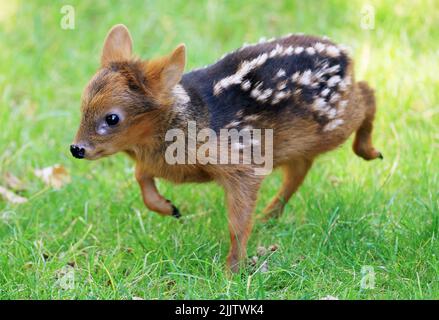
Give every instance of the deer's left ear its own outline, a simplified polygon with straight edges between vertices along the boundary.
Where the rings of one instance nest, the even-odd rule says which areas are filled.
[[[160,76],[162,84],[165,88],[170,89],[180,82],[182,76],[184,71],[186,60],[186,48],[184,44],[181,44],[174,49],[174,50],[166,59]]]
[[[101,65],[103,66],[111,62],[129,60],[132,55],[132,40],[129,32],[126,26],[119,24],[114,26],[109,32],[105,40],[101,58]]]

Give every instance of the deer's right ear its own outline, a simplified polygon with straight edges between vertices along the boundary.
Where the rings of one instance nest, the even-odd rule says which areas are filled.
[[[119,24],[114,26],[109,32],[105,40],[102,53],[101,60],[101,65],[103,66],[111,62],[127,60],[131,58],[132,54],[132,40],[129,31],[123,24]]]
[[[186,60],[186,48],[184,44],[181,44],[175,48],[173,52],[169,55],[163,68],[161,76],[162,83],[165,88],[171,88],[175,86],[181,79],[182,75],[184,71]]]

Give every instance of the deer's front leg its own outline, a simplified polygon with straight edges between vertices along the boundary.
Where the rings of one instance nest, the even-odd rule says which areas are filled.
[[[154,178],[148,175],[137,169],[136,170],[136,179],[140,186],[144,203],[147,208],[158,213],[162,215],[171,215],[177,218],[179,218],[181,215],[179,211],[171,202],[160,195],[155,185]]]
[[[246,261],[247,255],[246,249],[247,247],[247,243],[252,227],[252,217],[257,197],[260,181],[255,179],[244,179],[241,178],[234,181],[231,181],[225,185],[226,196],[228,211],[229,228],[231,241],[231,245],[226,263],[232,272],[238,272],[241,264]]]

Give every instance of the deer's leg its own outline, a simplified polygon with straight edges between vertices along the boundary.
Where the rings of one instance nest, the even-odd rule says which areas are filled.
[[[267,220],[271,218],[276,218],[280,217],[283,211],[286,204],[291,197],[297,190],[305,179],[307,173],[311,167],[312,163],[312,160],[304,159],[299,159],[287,164],[282,167],[284,175],[282,185],[280,190],[268,206],[264,209],[264,220]]]
[[[374,91],[369,86],[366,82],[361,81],[357,83],[357,87],[361,97],[361,104],[359,109],[364,109],[365,117],[362,123],[356,133],[353,145],[353,149],[356,154],[366,160],[372,160],[377,158],[384,159],[381,153],[373,147],[372,141],[372,137],[373,123],[376,110],[376,104]]]
[[[244,262],[247,256],[246,251],[247,243],[252,227],[252,213],[253,213],[261,180],[259,177],[243,177],[241,175],[238,177],[229,179],[224,185],[226,194],[226,198],[228,210],[228,217],[231,245],[226,263],[232,272],[238,272],[242,262]]]
[[[160,195],[155,185],[154,178],[146,174],[140,170],[136,168],[136,179],[140,186],[144,203],[147,208],[162,215],[171,215],[177,218],[179,218],[181,215],[179,211],[171,202]]]

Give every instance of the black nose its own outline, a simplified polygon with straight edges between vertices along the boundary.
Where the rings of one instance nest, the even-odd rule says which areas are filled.
[[[80,159],[84,158],[85,153],[85,149],[80,147],[76,145],[71,145],[70,148],[71,153],[73,156],[74,157]]]

